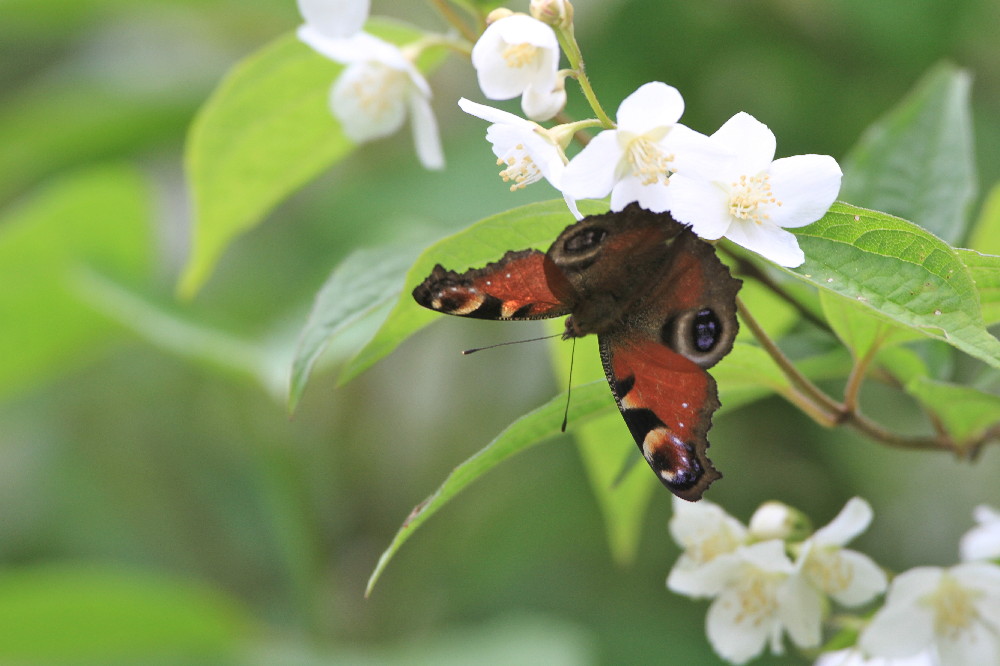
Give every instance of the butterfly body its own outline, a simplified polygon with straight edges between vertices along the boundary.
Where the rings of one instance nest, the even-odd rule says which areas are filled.
[[[597,334],[604,371],[621,413],[642,454],[662,482],[679,497],[696,501],[712,481],[720,476],[705,453],[712,414],[719,406],[715,382],[705,369],[715,364],[731,349],[737,330],[734,301],[740,284],[716,256],[713,248],[665,213],[653,214],[633,204],[620,212],[588,217],[566,228],[545,254],[537,250],[512,251],[485,267],[458,273],[439,266],[412,292],[420,305],[448,314],[496,320],[530,320],[568,315],[563,338]]]

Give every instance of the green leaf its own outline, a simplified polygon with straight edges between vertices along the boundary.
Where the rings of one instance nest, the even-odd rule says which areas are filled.
[[[562,200],[525,205],[487,218],[428,247],[418,258],[407,274],[403,291],[389,315],[371,341],[341,370],[340,383],[348,382],[395,349],[401,342],[434,320],[442,318],[440,314],[422,308],[413,301],[410,290],[424,279],[438,262],[451,270],[462,270],[498,260],[506,251],[532,248],[547,249],[562,229],[575,221]],[[607,206],[598,202],[586,201],[579,203],[582,214],[596,214],[607,210]]]
[[[89,349],[113,330],[106,319],[81,302],[75,290],[81,267],[90,266],[128,280],[142,274],[148,264],[150,203],[147,183],[135,169],[121,166],[103,166],[72,174],[41,189],[13,210],[6,211],[0,219],[0,339],[0,348],[9,350],[0,366],[0,395],[9,394],[79,362]]]
[[[623,564],[633,561],[646,521],[649,503],[655,492],[664,490],[656,480],[635,446],[634,440],[617,408],[614,412],[575,426],[573,432],[593,491],[604,518],[609,547],[616,561]],[[575,351],[564,341],[555,338],[549,343],[559,382],[564,385],[569,379],[571,355],[573,378],[576,383],[594,381],[607,385],[595,335],[575,340]],[[549,327],[550,332],[557,333],[563,330],[562,320],[555,320]],[[574,391],[572,400],[577,399]]]
[[[899,105],[869,129],[844,161],[844,177],[840,198],[858,205],[890,213],[911,221],[952,244],[958,243],[965,237],[969,209],[975,193],[976,181],[969,94],[971,83],[968,73],[951,65],[941,64],[932,69]]]
[[[982,315],[986,325],[990,326],[1000,322],[1000,256],[989,254],[983,254],[975,250],[957,249],[957,253],[967,268],[978,290]]]
[[[788,272],[818,287],[855,301],[888,321],[915,329],[930,337],[942,340],[991,365],[1000,368],[1000,342],[985,329],[976,285],[958,252],[928,232],[906,221],[886,214],[837,203],[820,221],[794,231],[807,258],[803,265]]]
[[[883,348],[876,357],[877,365],[896,379],[900,385],[904,385],[920,377],[927,377],[930,373],[927,363],[916,351],[905,346]]]
[[[855,359],[862,359],[868,357],[887,345],[902,342],[906,340],[921,337],[916,331],[896,325],[877,315],[855,301],[851,301],[825,290],[819,292],[825,319],[838,337],[851,352]]]
[[[235,237],[256,225],[283,199],[352,151],[355,144],[346,138],[328,106],[329,90],[342,67],[313,51],[289,33],[241,62],[231,71],[203,107],[191,127],[186,148],[186,168],[193,193],[195,216],[192,253],[178,288],[183,295],[192,296],[206,280],[224,249]],[[376,35],[400,44],[416,40],[422,33],[395,23],[372,21],[367,28]]]
[[[464,488],[497,465],[517,453],[559,434],[566,404],[566,394],[562,393],[540,407],[523,416],[510,425],[483,449],[454,469],[441,486],[430,496],[414,508],[403,524],[390,545],[380,558],[368,582],[367,593],[371,591],[391,559],[415,530]],[[581,425],[585,418],[615,406],[604,380],[574,387],[569,410],[569,432]]]
[[[6,571],[0,574],[0,661],[7,663],[99,663],[122,659],[134,663],[152,658],[197,659],[216,663],[227,655],[234,656],[252,627],[249,613],[218,591],[183,580],[170,579],[143,573],[65,565]]]
[[[972,441],[981,436],[990,428],[1000,428],[1000,396],[984,392],[974,388],[930,379],[926,377],[919,376],[906,385],[906,391],[917,399],[930,411],[936,414],[948,433],[961,445]]]
[[[992,188],[986,198],[981,211],[970,236],[968,246],[973,249],[985,254],[1000,255],[1000,183],[996,183]]]
[[[331,341],[350,327],[390,301],[399,298],[406,269],[410,266],[416,251],[412,246],[393,246],[369,250],[356,251],[346,258],[333,272],[320,290],[303,331],[292,362],[289,398],[289,409],[293,412],[314,365]]]

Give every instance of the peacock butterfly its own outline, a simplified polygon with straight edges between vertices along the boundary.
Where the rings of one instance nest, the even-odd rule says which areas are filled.
[[[546,253],[534,249],[507,252],[499,261],[460,274],[437,265],[412,294],[419,305],[447,314],[494,320],[530,320],[567,315],[563,340],[597,333],[605,374],[626,424],[643,455],[659,479],[678,497],[696,502],[713,480],[722,477],[705,454],[712,415],[720,405],[715,381],[706,371],[731,350],[738,329],[735,300],[742,281],[733,278],[712,247],[666,213],[656,214],[632,204],[621,211],[587,217],[563,230]]]

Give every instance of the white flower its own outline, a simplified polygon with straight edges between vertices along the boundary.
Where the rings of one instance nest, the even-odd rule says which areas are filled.
[[[818,592],[802,578],[785,553],[783,540],[771,540],[737,548],[734,553],[720,556],[715,567],[717,595],[708,612],[707,633],[715,651],[724,658],[737,664],[745,662],[761,653],[767,643],[776,655],[782,652],[782,633],[787,632],[794,643],[802,648],[817,647],[820,641],[823,601]]]
[[[559,50],[557,37],[551,27],[527,15],[514,14],[495,21],[488,26],[474,46],[471,55],[472,63],[477,72],[480,88],[488,99],[503,100],[522,96],[521,102],[525,115],[535,120],[549,120],[565,106],[566,95],[563,83],[558,74]]]
[[[806,580],[845,606],[859,605],[868,601],[885,590],[887,582],[884,572],[865,554],[842,548],[867,528],[872,518],[872,509],[865,500],[855,497],[850,500],[832,522],[817,531],[803,543],[797,560]]]
[[[910,656],[927,649],[935,649],[942,664],[949,666],[997,666],[1000,662],[1000,566],[982,562],[971,562],[945,569],[937,567],[917,567],[897,576],[892,582],[885,605],[874,617],[860,637],[859,646],[870,655],[891,658]]]
[[[307,23],[326,37],[338,39],[350,37],[361,31],[368,16],[370,8],[370,0],[298,0],[298,5],[300,12]]]
[[[814,666],[940,666],[935,654],[932,650],[926,650],[909,657],[897,658],[866,657],[858,648],[848,648],[841,650],[824,653],[814,662]]]
[[[987,505],[980,505],[974,509],[974,517],[978,525],[967,532],[960,541],[960,552],[962,561],[991,560],[1000,558],[1000,513]]]
[[[747,542],[747,528],[717,505],[707,500],[694,503],[674,498],[673,511],[669,526],[672,537],[684,550],[668,576],[667,587],[676,593],[692,596],[709,596],[717,590],[718,578],[714,570],[719,564],[720,556],[733,554],[739,547]],[[729,565],[722,563],[723,569]]]
[[[330,92],[330,109],[340,122],[347,137],[359,144],[392,134],[400,128],[409,112],[416,151],[423,165],[429,169],[443,169],[444,159],[437,124],[430,106],[431,90],[426,80],[400,48],[362,31],[345,38],[333,38],[309,22],[298,29],[298,38],[322,55],[347,66],[335,82]]]
[[[654,212],[662,212],[671,208],[671,200],[668,179],[671,172],[711,172],[719,169],[726,154],[716,150],[706,137],[678,123],[684,108],[683,99],[677,89],[660,82],[650,82],[640,87],[622,102],[617,111],[617,129],[601,131],[569,164],[564,179],[564,192],[574,198],[602,198],[611,192],[611,210],[619,211],[632,202],[638,202],[642,207]]]
[[[729,149],[736,157],[726,167],[707,179],[698,174],[680,172],[672,179],[673,201],[670,210],[676,220],[692,225],[698,236],[708,239],[726,238],[783,266],[794,267],[804,262],[804,256],[794,235],[784,229],[804,226],[821,218],[836,198],[843,174],[833,157],[822,155],[803,155],[773,160],[776,143],[773,133],[764,125],[748,114],[740,112],[725,123],[710,139],[721,149]]]
[[[561,191],[561,183],[566,161],[562,148],[550,131],[533,122],[507,112],[461,98],[458,105],[467,113],[492,123],[487,130],[486,138],[491,144],[499,166],[503,166],[500,175],[504,182],[511,182],[510,188],[512,192],[544,179],[557,189]],[[568,206],[577,219],[583,219],[574,200],[564,196]]]

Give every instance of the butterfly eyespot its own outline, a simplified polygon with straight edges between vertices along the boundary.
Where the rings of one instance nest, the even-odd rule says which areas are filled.
[[[736,331],[734,327],[727,327],[712,308],[704,308],[699,310],[688,310],[668,319],[663,325],[661,332],[661,341],[667,346],[704,368],[711,367],[721,359],[731,348]]]
[[[695,314],[690,329],[691,342],[695,350],[702,353],[706,353],[712,350],[718,343],[720,339],[722,326],[720,321],[713,311],[709,309],[703,309]]]
[[[567,239],[564,243],[563,250],[568,253],[578,253],[590,250],[602,243],[608,234],[607,230],[600,227],[589,227],[578,232]]]

